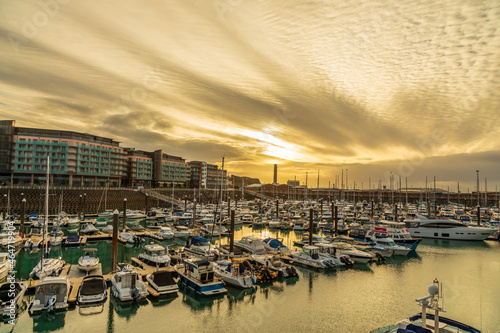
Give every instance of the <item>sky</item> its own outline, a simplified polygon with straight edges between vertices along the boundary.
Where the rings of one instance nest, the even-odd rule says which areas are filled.
[[[81,0],[2,0],[0,8],[0,119],[15,119],[17,126],[77,131],[113,138],[123,146],[150,151],[160,149],[188,160],[201,160],[219,164],[223,155],[229,174],[257,177],[263,182],[272,182],[273,164],[278,164],[278,183],[295,178],[313,187],[317,186],[318,171],[321,187],[330,186],[348,173],[348,188],[388,185],[391,173],[403,186],[424,186],[426,177],[431,181],[435,175],[439,186],[474,190],[477,169],[484,189],[486,177],[490,191],[500,182],[500,80],[500,2],[493,0],[394,1],[360,0],[354,1],[184,0],[180,1],[156,0],[85,1]]]

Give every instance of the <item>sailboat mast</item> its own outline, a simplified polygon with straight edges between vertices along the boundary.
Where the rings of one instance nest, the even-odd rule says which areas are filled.
[[[43,258],[45,254],[46,248],[46,231],[48,227],[49,204],[49,193],[50,171],[50,156],[47,152],[47,161],[46,180],[45,201],[45,210],[44,214],[45,214],[43,229],[42,253],[41,258],[41,262],[40,271],[44,270],[43,269]]]

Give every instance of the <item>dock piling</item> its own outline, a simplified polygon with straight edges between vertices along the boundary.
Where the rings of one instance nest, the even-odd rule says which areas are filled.
[[[234,243],[234,231],[235,215],[235,211],[233,210],[231,210],[230,219],[230,247],[229,251],[231,255],[233,253]]]
[[[119,213],[117,209],[113,212],[113,228],[112,249],[112,260],[111,264],[112,270],[113,272],[116,268],[117,262],[117,255],[118,237],[119,217]]]
[[[124,232],[126,230],[126,226],[127,210],[127,198],[124,198],[123,203],[123,215],[122,228]]]
[[[20,233],[23,234],[24,234],[24,228],[25,212],[25,208],[26,200],[24,197],[21,202],[21,208],[20,225]]]
[[[313,208],[310,208],[309,225],[309,245],[312,245],[313,227]]]

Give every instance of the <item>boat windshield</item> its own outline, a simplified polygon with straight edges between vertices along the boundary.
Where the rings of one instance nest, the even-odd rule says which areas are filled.
[[[193,245],[196,245],[194,246],[201,247],[207,247],[209,246],[209,242],[200,242]]]

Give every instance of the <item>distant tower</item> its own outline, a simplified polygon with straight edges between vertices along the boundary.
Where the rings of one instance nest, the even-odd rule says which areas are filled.
[[[274,164],[274,174],[273,183],[276,184],[277,184],[277,164]]]

